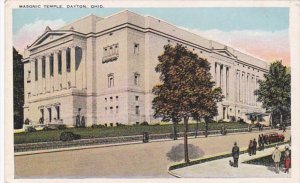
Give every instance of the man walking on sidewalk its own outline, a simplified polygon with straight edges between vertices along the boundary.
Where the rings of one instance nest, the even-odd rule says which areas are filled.
[[[276,145],[274,152],[273,150],[272,158],[274,162],[275,166],[275,170],[276,174],[279,174],[279,166],[281,155],[281,153],[278,149],[278,145]]]
[[[232,150],[232,156],[234,161],[233,166],[234,167],[238,167],[239,152],[239,147],[237,146],[237,142],[235,142],[233,147]]]

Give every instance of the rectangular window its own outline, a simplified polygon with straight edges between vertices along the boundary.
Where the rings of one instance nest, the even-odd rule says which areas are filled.
[[[115,53],[118,54],[118,45],[115,45]]]
[[[134,54],[139,54],[139,44],[138,43],[134,43]]]
[[[104,57],[108,56],[108,51],[106,46],[103,50],[104,54]]]
[[[44,109],[40,109],[41,117],[43,120],[44,118]]]
[[[109,74],[108,77],[108,88],[110,88],[114,87],[114,75],[113,74]]]
[[[113,97],[110,97],[110,102],[113,102]]]
[[[138,86],[139,84],[139,82],[140,74],[136,73],[134,73],[134,85]]]
[[[57,118],[59,121],[60,117],[60,106],[56,106]]]
[[[52,64],[54,64],[53,55],[51,55],[50,58],[50,76],[53,76],[53,72],[54,74],[53,69],[54,65]]]
[[[140,111],[139,106],[136,106],[135,109],[135,114],[138,115],[140,114]]]
[[[70,59],[71,55],[70,56],[71,52],[70,54],[70,49],[69,47],[66,51],[66,66],[67,72],[70,72],[71,66],[71,59],[70,61],[71,57]]]
[[[118,101],[118,96],[116,96],[116,101]]]
[[[105,107],[105,114],[107,114],[107,107]]]
[[[107,98],[105,98],[105,102],[107,103]]]
[[[45,65],[46,67],[45,61],[45,57],[43,57],[42,62],[42,78],[45,78]]]
[[[113,114],[113,107],[110,107],[110,114]]]
[[[109,49],[109,55],[113,55],[113,46],[110,46]]]
[[[61,51],[59,51],[58,56],[58,73],[61,74],[62,74],[62,58]]]
[[[139,96],[135,96],[135,101],[138,101],[139,100]]]
[[[118,114],[119,110],[119,106],[116,106],[116,114]]]
[[[50,123],[52,120],[52,112],[51,108],[48,108],[48,114],[49,116],[48,117]]]
[[[38,62],[36,60],[34,64],[35,66],[35,81],[39,80],[38,79]]]

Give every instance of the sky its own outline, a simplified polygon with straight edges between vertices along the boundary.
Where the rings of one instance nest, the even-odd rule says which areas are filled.
[[[270,62],[277,60],[282,60],[285,65],[290,65],[290,52],[288,35],[289,23],[289,8],[137,8],[131,9],[127,9],[142,15],[150,15],[197,34],[203,37],[214,40],[235,48],[241,51]],[[56,29],[77,19],[92,13],[101,17],[105,17],[123,10],[122,8],[113,8],[91,9],[14,9],[13,14],[13,39],[14,45],[21,54],[25,47],[33,42],[43,33],[46,26],[48,26],[52,29]]]

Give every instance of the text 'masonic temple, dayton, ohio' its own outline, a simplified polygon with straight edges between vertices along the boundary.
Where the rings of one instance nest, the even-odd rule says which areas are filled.
[[[181,44],[201,57],[207,59],[211,64],[211,72],[217,86],[221,87],[225,98],[218,106],[219,115],[214,119],[228,121],[233,118],[247,120],[247,114],[253,112],[264,113],[260,103],[256,102],[256,97],[253,93],[258,87],[258,80],[263,79],[263,74],[269,70],[266,62],[243,53],[220,43],[212,41],[153,17],[140,15],[126,10],[104,18],[93,15],[89,15],[56,30],[46,27],[45,32],[25,50],[24,62],[24,94],[25,98],[24,111],[24,119],[29,119],[33,124],[44,123],[61,123],[71,126],[76,124],[78,116],[83,117],[86,125],[99,124],[115,125],[119,123],[126,124],[134,124],[143,122],[156,123],[160,120],[153,117],[152,101],[153,97],[152,88],[160,82],[159,75],[154,69],[158,62],[158,56],[162,54],[164,45],[170,44],[172,45]]]

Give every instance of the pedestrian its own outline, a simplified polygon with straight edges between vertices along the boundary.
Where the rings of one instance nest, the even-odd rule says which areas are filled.
[[[248,153],[250,157],[252,155],[253,143],[251,139],[250,142],[248,146]]]
[[[265,138],[263,135],[264,134],[261,134],[261,138],[262,150],[264,150]]]
[[[282,127],[283,131],[284,133],[286,131],[286,127],[284,123]]]
[[[258,140],[259,150],[262,150],[262,138],[260,134],[259,135]]]
[[[289,146],[287,146],[285,147],[284,158],[284,163],[285,173],[289,173],[289,170],[291,166],[291,154],[289,148]]]
[[[253,153],[251,154],[256,155],[257,146],[257,142],[255,138],[254,137],[253,144],[253,149],[252,147]]]
[[[233,163],[233,167],[234,167],[238,168],[238,164],[239,154],[239,147],[237,146],[237,142],[234,142],[234,145],[232,149],[232,155],[234,162]]]
[[[281,155],[281,153],[278,149],[278,145],[276,145],[275,149],[272,154],[272,158],[274,162],[275,166],[275,170],[276,174],[279,174],[279,170]]]

